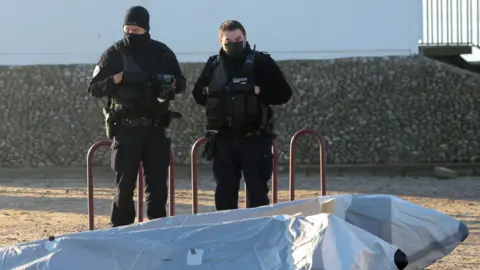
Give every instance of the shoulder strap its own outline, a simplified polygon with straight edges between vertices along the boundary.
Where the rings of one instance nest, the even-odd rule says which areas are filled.
[[[125,44],[123,40],[121,40],[116,42],[115,42],[113,46],[114,46],[118,53],[122,54],[125,47]],[[107,110],[112,108],[113,102],[113,96],[107,96],[107,102],[106,106]],[[123,55],[122,57],[122,64],[123,62]]]
[[[215,69],[219,64],[219,60],[220,60],[218,56],[219,55],[213,55],[209,57],[208,62],[210,62],[213,64],[210,67],[209,71],[208,69],[208,76],[210,76],[210,78],[212,74]]]
[[[212,67],[213,69],[217,67],[219,63],[220,58],[219,57],[218,55],[212,55],[214,56],[210,56],[209,58],[210,62],[211,60],[213,64]]]

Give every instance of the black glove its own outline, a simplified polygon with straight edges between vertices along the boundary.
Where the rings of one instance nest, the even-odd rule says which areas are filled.
[[[157,94],[157,97],[164,100],[175,100],[175,86],[171,85],[166,85],[168,86],[160,86],[160,90],[161,89]]]
[[[201,155],[201,157],[207,160],[208,161],[212,161],[213,159],[213,144],[209,141],[207,141],[204,145]]]
[[[159,73],[152,77],[153,84],[154,84],[156,89],[158,89],[157,96],[159,98],[165,100],[174,100],[175,98],[175,92],[176,88],[175,83],[175,77],[172,75]]]
[[[207,159],[205,160],[210,161],[214,158],[213,157],[215,150],[215,142],[217,131],[207,131],[204,136],[207,140],[204,146],[203,150],[201,154],[201,157]]]

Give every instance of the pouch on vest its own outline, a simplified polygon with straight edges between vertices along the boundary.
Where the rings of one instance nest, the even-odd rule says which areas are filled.
[[[246,113],[245,108],[246,110],[246,98],[248,91],[250,91],[248,83],[248,78],[245,77],[241,78],[233,78],[230,87],[230,91],[227,90],[227,92],[230,92],[232,107],[231,115],[236,118],[239,117],[244,117]]]
[[[218,97],[208,97],[205,105],[206,111],[207,120],[213,120],[218,118],[219,116],[221,107],[220,106],[220,101]]]
[[[148,87],[148,78],[135,62],[131,54],[128,54],[124,52],[121,52],[123,68],[123,77],[122,82],[119,88],[116,97],[125,103],[130,104],[139,102],[143,99],[147,99],[151,93],[151,87]]]
[[[205,109],[206,109],[207,127],[213,129],[219,128],[225,124],[225,120],[231,107],[229,103],[229,99],[226,92],[224,88],[227,83],[227,78],[224,69],[223,63],[224,62],[220,61],[218,66],[212,70],[213,74],[212,79],[208,87],[208,94],[206,98]]]
[[[241,116],[249,118],[254,118],[258,117],[259,113],[259,104],[258,97],[254,93],[254,85],[250,83],[248,77],[242,78],[232,78],[232,88],[234,89],[233,104],[233,116]]]

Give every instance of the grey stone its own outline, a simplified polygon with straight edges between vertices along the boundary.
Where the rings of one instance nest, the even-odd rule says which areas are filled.
[[[439,179],[453,179],[457,177],[457,172],[451,169],[444,167],[442,167],[438,166],[434,168],[433,172],[435,176]]]
[[[287,165],[289,161],[289,145],[291,136],[299,129],[309,128],[317,131],[325,136],[328,164],[341,164],[432,163],[469,162],[478,160],[480,145],[480,123],[479,119],[480,97],[480,75],[418,56],[405,57],[381,57],[349,58],[320,61],[279,61],[279,65],[284,72],[294,91],[292,99],[288,104],[274,108],[278,137],[279,165]],[[0,167],[22,167],[85,166],[88,148],[96,141],[105,139],[102,110],[106,100],[96,100],[88,96],[87,89],[88,77],[94,69],[93,65],[80,65],[1,66],[0,74]],[[183,113],[185,118],[172,122],[171,135],[177,164],[190,164],[190,148],[196,139],[202,136],[205,123],[204,109],[194,103],[190,92],[205,63],[182,63],[181,66],[188,80],[188,91],[177,98],[172,107]],[[296,165],[318,165],[319,157],[316,141],[308,136],[299,139],[296,148]],[[93,160],[94,165],[108,166],[110,162],[109,148],[98,150]],[[198,157],[198,162],[204,165],[208,162]]]

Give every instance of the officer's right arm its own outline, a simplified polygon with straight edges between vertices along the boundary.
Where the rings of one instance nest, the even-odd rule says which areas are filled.
[[[202,106],[205,106],[207,97],[206,96],[205,89],[210,83],[211,76],[211,72],[213,67],[214,59],[213,57],[210,57],[204,67],[204,68],[201,73],[194,85],[192,92],[192,94],[196,103]]]
[[[101,98],[114,95],[117,89],[118,85],[114,83],[113,76],[122,71],[122,66],[121,57],[115,47],[111,46],[102,54],[94,70],[92,78],[89,83],[88,91],[91,96],[97,98]]]

